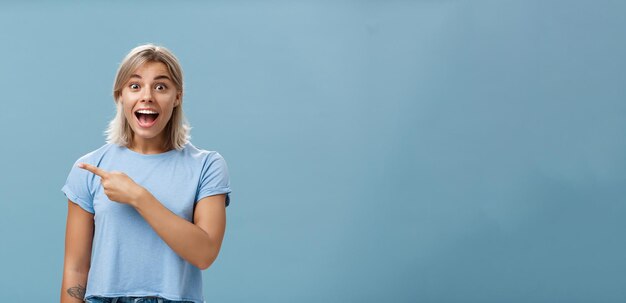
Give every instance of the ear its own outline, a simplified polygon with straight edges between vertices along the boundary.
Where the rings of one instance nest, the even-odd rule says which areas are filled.
[[[174,102],[174,107],[176,107],[180,105],[181,103],[181,97],[182,95],[179,91],[176,96],[175,103]]]

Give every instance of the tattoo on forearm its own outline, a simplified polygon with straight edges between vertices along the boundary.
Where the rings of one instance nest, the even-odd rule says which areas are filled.
[[[78,285],[78,286],[68,288],[67,291],[68,294],[72,297],[77,298],[83,300],[86,291],[85,287],[79,284]]]

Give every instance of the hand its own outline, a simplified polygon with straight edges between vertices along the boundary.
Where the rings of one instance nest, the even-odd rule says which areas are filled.
[[[125,173],[116,171],[109,172],[92,165],[84,163],[79,163],[78,167],[89,171],[100,177],[105,193],[111,201],[127,204],[134,206],[141,196],[145,189],[136,183],[128,176]]]

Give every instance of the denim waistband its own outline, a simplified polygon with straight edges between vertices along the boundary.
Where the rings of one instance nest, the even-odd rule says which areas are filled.
[[[100,297],[94,296],[96,297],[91,297],[85,300],[85,302],[90,303],[188,303],[193,303],[190,301],[176,301],[154,296],[136,297],[115,297],[111,298],[107,297]]]

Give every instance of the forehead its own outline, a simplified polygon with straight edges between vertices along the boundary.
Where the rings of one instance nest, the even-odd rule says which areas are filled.
[[[164,63],[151,61],[140,65],[135,69],[131,75],[131,77],[135,76],[139,76],[142,78],[153,78],[153,76],[162,76],[164,75],[169,77],[171,76],[167,67]]]

